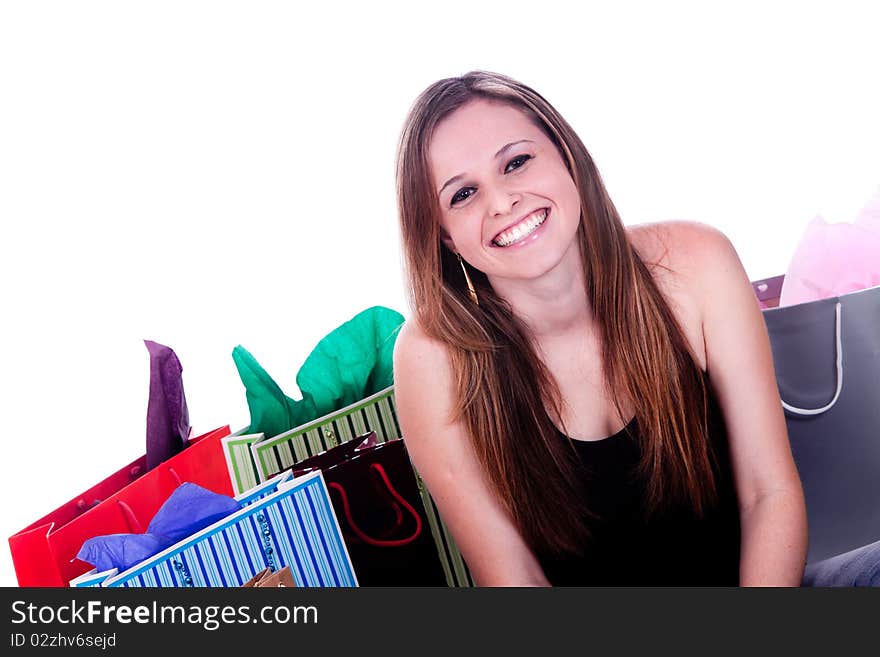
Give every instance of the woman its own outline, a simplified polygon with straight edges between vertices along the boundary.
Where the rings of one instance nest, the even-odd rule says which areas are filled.
[[[396,402],[406,445],[478,585],[648,584],[799,585],[803,573],[807,535],[803,494],[790,450],[765,326],[749,281],[732,245],[719,231],[698,223],[674,222],[628,227],[623,225],[581,140],[549,103],[532,89],[504,76],[478,71],[432,84],[415,102],[405,123],[398,150],[398,202],[413,316],[398,335],[394,359]]]

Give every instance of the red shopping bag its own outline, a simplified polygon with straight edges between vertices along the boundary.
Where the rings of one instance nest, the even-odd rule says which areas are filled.
[[[191,482],[217,493],[232,496],[233,492],[221,441],[230,431],[229,426],[224,426],[190,440],[184,450],[149,471],[146,467],[146,454],[9,538],[9,544],[19,586],[67,586],[70,580],[90,570],[93,566],[75,558],[85,540],[96,536],[117,533],[142,533],[161,505],[182,482]]]

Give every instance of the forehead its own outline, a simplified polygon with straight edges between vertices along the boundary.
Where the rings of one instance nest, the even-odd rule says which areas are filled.
[[[469,171],[473,167],[490,162],[499,149],[509,143],[527,139],[540,143],[549,142],[546,136],[523,111],[509,105],[480,99],[470,102],[443,119],[435,129],[428,148],[428,157],[435,180],[443,179]]]

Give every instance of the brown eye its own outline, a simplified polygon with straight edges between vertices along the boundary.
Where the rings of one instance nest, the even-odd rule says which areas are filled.
[[[528,160],[532,159],[532,156],[523,154],[514,158],[509,162],[505,168],[505,173],[521,168]]]
[[[472,196],[475,191],[473,187],[468,187],[460,189],[452,198],[451,201],[451,205],[454,205]]]

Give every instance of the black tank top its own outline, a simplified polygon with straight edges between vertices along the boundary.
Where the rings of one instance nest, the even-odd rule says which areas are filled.
[[[634,475],[635,467],[639,460],[638,425],[634,417],[619,433],[597,441],[572,440],[583,464],[579,470],[581,483],[589,508],[599,517],[588,522],[592,536],[583,554],[560,557],[539,554],[538,558],[550,583],[557,586],[737,586],[739,577],[740,521],[730,461],[727,436],[722,414],[704,372],[709,398],[709,436],[715,456],[715,472],[719,501],[699,519],[687,505],[673,506],[660,511],[646,520],[644,516],[645,482]]]

